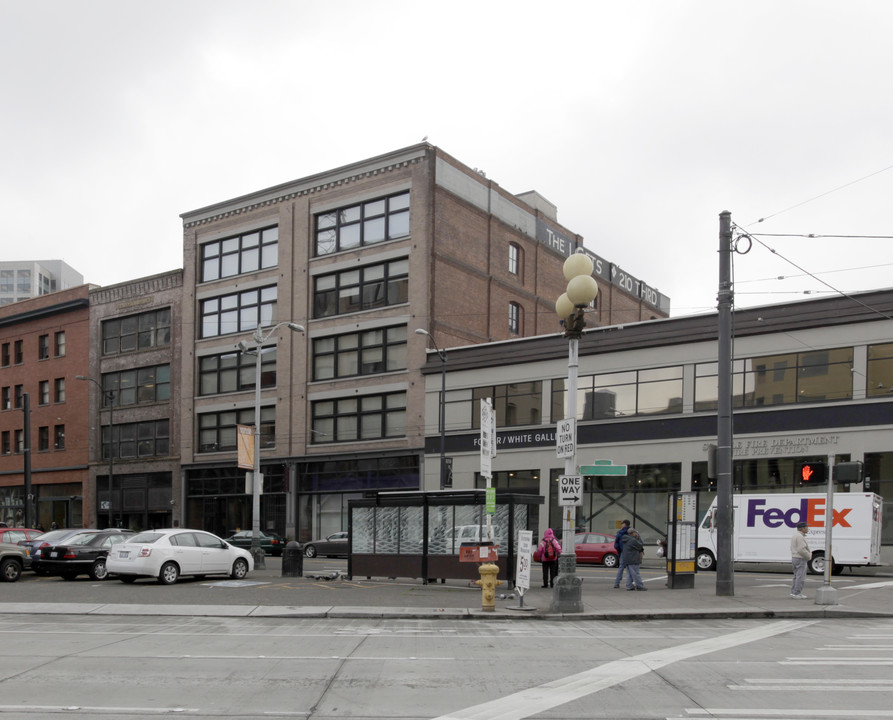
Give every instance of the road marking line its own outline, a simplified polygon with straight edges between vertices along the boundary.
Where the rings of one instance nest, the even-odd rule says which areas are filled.
[[[685,710],[688,715],[695,716],[707,716],[712,718],[720,716],[727,716],[739,718],[750,717],[759,717],[763,718],[776,716],[785,717],[807,717],[811,718],[824,717],[839,717],[843,718],[862,717],[893,717],[893,710],[835,710],[813,709],[808,710],[798,709],[737,709],[715,708],[690,708]]]
[[[680,661],[706,654],[735,647],[801,629],[820,621],[786,621],[759,625],[750,629],[647,653],[608,663],[491,701],[440,716],[434,720],[517,720],[548,711],[556,707]]]

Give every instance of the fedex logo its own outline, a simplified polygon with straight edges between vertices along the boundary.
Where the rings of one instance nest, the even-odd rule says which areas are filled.
[[[768,501],[763,498],[749,500],[747,508],[747,527],[754,527],[759,519],[765,526],[772,528],[779,527],[783,524],[791,528],[795,528],[798,522],[804,521],[811,527],[824,527],[826,498],[803,498],[798,505],[792,506],[786,510],[776,507],[765,507]],[[832,526],[851,527],[846,516],[851,512],[853,508],[832,509]]]

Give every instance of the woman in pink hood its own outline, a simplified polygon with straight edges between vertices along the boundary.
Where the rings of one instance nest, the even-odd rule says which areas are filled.
[[[555,537],[552,528],[547,528],[538,547],[538,551],[541,558],[543,573],[543,588],[554,586],[554,579],[558,573],[558,558],[562,551],[561,545]]]

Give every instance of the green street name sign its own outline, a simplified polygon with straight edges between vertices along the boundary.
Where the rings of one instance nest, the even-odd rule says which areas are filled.
[[[627,476],[627,465],[613,465],[609,459],[608,461],[595,461],[596,465],[584,466],[580,466],[580,473],[584,476]]]

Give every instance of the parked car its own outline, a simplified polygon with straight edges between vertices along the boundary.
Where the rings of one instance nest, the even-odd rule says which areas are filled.
[[[14,582],[19,579],[24,568],[28,556],[25,549],[15,544],[0,542],[0,580],[7,582]]]
[[[129,530],[115,529],[105,530],[82,530],[55,544],[41,548],[40,568],[48,575],[58,575],[67,580],[73,580],[79,575],[86,574],[95,580],[105,580],[108,576],[106,561],[110,548],[116,544],[123,542],[135,533]]]
[[[54,544],[63,542],[66,539],[87,529],[84,528],[68,528],[51,530],[33,539],[19,541],[18,545],[25,548],[28,553],[30,561],[30,569],[37,574],[47,574],[41,563],[43,550]]]
[[[260,544],[265,553],[275,556],[281,556],[286,543],[278,534],[270,532],[265,533],[261,532],[259,535]],[[229,543],[237,547],[246,549],[250,549],[253,537],[253,531],[248,530],[238,532],[224,540]]]
[[[163,584],[175,584],[182,574],[200,577],[219,574],[228,575],[235,579],[244,578],[254,567],[253,558],[248,551],[234,546],[214,535],[205,531],[182,528],[174,528],[142,532],[128,538],[126,542],[113,547],[106,561],[107,570],[123,582],[131,583],[140,577],[153,577]]]
[[[314,540],[304,544],[304,553],[306,557],[312,558],[318,555],[329,557],[347,557],[349,553],[349,536],[348,532],[338,532],[327,536],[326,538]]]
[[[607,534],[588,532],[590,533],[580,533],[575,535],[575,549],[577,562],[581,564],[592,563],[602,564],[607,567],[612,568],[617,566],[619,559],[614,544],[615,537]]]
[[[4,528],[0,528],[0,542],[16,544],[24,540],[32,540],[45,533],[43,530],[30,528],[14,527],[8,527]]]

